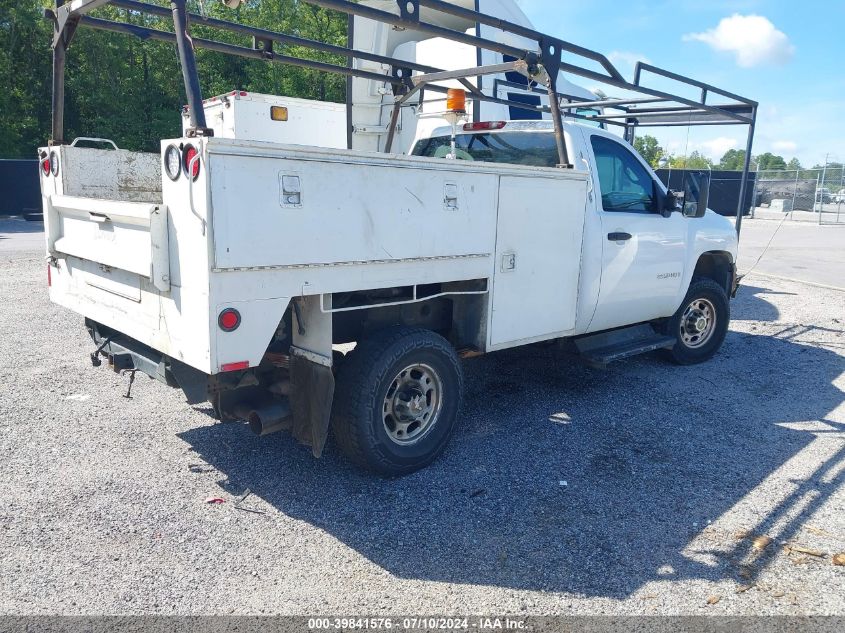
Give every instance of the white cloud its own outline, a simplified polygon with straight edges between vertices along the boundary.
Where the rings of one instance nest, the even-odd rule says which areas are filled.
[[[795,50],[786,34],[776,28],[767,18],[757,15],[745,15],[735,14],[721,20],[715,28],[699,33],[691,33],[683,36],[683,41],[702,41],[717,51],[733,53],[739,66],[748,68],[765,64],[783,65],[791,60]]]
[[[787,140],[777,140],[772,142],[771,146],[774,151],[786,153],[795,153],[798,148],[798,144],[795,142]]]
[[[718,137],[700,142],[700,151],[710,158],[715,161],[719,161],[728,150],[738,148],[740,144],[737,139],[728,137]]]

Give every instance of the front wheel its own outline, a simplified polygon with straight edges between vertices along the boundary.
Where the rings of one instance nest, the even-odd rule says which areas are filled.
[[[397,327],[385,330],[360,343],[348,356],[338,372],[332,416],[332,427],[339,447],[357,465],[384,475],[405,475],[428,465],[442,453],[454,429],[462,398],[463,378],[459,360],[452,346],[436,333],[424,329]]]
[[[677,342],[668,352],[670,359],[679,364],[689,365],[703,362],[711,358],[719,350],[727,333],[730,317],[729,300],[725,291],[717,282],[707,278],[694,278],[686,296],[677,312],[671,317],[666,326],[666,333],[677,338]]]

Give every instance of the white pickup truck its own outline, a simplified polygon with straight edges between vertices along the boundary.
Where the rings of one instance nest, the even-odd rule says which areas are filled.
[[[595,127],[568,122],[562,128],[575,169],[557,169],[553,125],[541,121],[468,123],[455,139],[457,160],[445,157],[452,147],[447,129],[417,143],[412,157],[221,138],[180,138],[162,141],[160,155],[65,145],[42,148],[41,182],[45,210],[50,300],[83,315],[95,341],[94,365],[104,356],[116,371],[141,371],[184,390],[190,403],[210,400],[221,419],[245,419],[259,435],[286,428],[320,455],[330,424],[341,449],[357,464],[388,475],[408,473],[433,461],[443,450],[460,417],[462,374],[460,358],[547,340],[572,338],[589,362],[602,363],[659,347],[680,364],[703,362],[720,349],[729,323],[729,295],[734,291],[737,238],[730,221],[706,209],[693,186],[679,207],[641,157],[621,138]],[[344,356],[337,348],[350,342],[357,345]]]
[[[133,376],[139,371],[183,390],[190,404],[210,401],[220,419],[246,420],[259,436],[286,429],[320,456],[331,429],[342,451],[364,468],[388,475],[406,474],[427,465],[443,451],[460,417],[463,358],[543,341],[571,341],[586,361],[598,365],[656,349],[682,365],[702,362],[715,354],[725,339],[736,283],[737,230],[727,219],[707,210],[708,174],[690,175],[680,193],[669,192],[627,142],[603,128],[614,127],[629,140],[640,126],[745,125],[749,130],[740,201],[745,199],[757,102],[649,64],[636,64],[633,81],[627,81],[604,55],[532,30],[513,2],[496,2],[502,15],[484,14],[474,0],[301,0],[348,15],[348,48],[293,37],[297,44],[346,59],[344,66],[280,54],[292,36],[188,12],[186,0],[171,0],[170,7],[114,0],[75,0],[46,11],[54,24],[52,142],[39,150],[51,300],[83,315],[96,346],[90,360]],[[176,44],[188,103],[182,137],[163,141],[155,154],[64,143],[64,73],[68,47],[78,25]],[[297,99],[279,103],[238,91],[203,103],[194,46],[268,63],[294,64],[350,77],[346,114],[325,103],[318,117]],[[91,15],[106,4],[173,20],[172,32]],[[217,39],[190,38],[189,22],[253,38],[252,48]],[[642,83],[645,74],[698,89],[699,98],[674,95]],[[596,96],[563,79],[572,74],[622,91],[623,97]],[[470,55],[476,64],[450,71],[446,57]],[[326,147],[300,145],[316,139]]]

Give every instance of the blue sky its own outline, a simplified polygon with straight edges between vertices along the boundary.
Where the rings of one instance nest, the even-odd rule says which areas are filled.
[[[753,154],[770,151],[789,159],[796,155],[806,167],[823,162],[828,152],[833,160],[845,161],[845,0],[804,0],[800,2],[761,0],[627,0],[623,3],[596,3],[566,0],[516,0],[539,30],[608,55],[626,78],[632,79],[633,60],[637,58],[759,101],[760,107]],[[728,149],[745,147],[744,127],[722,126],[688,130],[684,128],[651,130],[672,153],[683,154],[697,149],[717,160]],[[573,81],[592,88],[597,84],[573,77]],[[604,89],[613,96],[613,89]]]

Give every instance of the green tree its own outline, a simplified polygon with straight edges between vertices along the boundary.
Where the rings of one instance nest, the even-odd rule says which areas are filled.
[[[50,117],[51,94],[49,45],[51,34],[49,26],[42,17],[40,3],[35,1],[17,2],[10,0],[0,0],[0,105],[0,157],[24,157],[35,158],[35,148],[47,138],[44,133]]]
[[[722,157],[718,165],[719,169],[737,171],[742,170],[744,166],[745,156],[746,152],[744,150],[730,149]]]
[[[792,170],[798,170],[802,169],[802,166],[798,158],[794,157],[787,164],[787,169]]]
[[[133,150],[158,151],[160,140],[180,135],[182,105],[186,103],[175,45],[80,27],[75,34],[68,55],[66,75],[65,138],[96,136],[112,138],[120,147]],[[36,148],[50,137],[52,25],[42,17],[43,8],[54,6],[51,0],[0,0],[0,135],[0,157],[34,157]],[[224,55],[197,48],[198,73],[205,98],[237,89],[340,102],[344,102],[346,82],[343,76],[286,65]],[[234,13],[219,2],[206,0],[202,5],[196,0],[188,4],[192,11],[337,45],[346,46],[346,17],[296,0],[266,0],[245,2]],[[106,5],[94,12],[93,16],[172,32],[172,21]],[[252,38],[193,24],[193,35],[252,49]],[[346,59],[297,46],[275,44],[275,52],[344,66]],[[169,6],[168,0],[145,0],[161,6]]]
[[[673,169],[708,169],[714,167],[711,160],[697,151],[694,151],[687,156],[670,156],[668,166]]]
[[[767,152],[756,157],[756,160],[759,170],[785,170],[787,166],[786,162],[782,156],[774,155],[769,152]]]
[[[657,168],[665,153],[655,137],[650,135],[635,136],[633,145],[636,150],[653,168]]]

